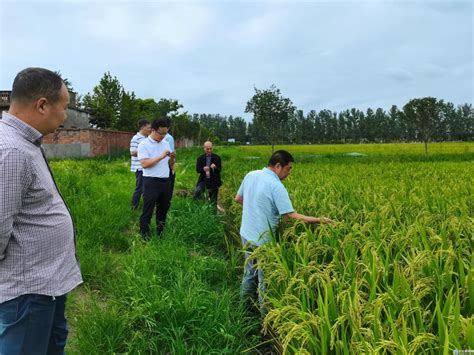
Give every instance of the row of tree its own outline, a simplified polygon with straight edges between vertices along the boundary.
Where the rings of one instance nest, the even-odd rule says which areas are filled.
[[[99,128],[133,132],[137,130],[137,124],[140,119],[147,119],[151,121],[156,118],[166,116],[170,117],[172,121],[172,132],[175,139],[188,138],[200,141],[212,135],[212,133],[204,128],[197,122],[191,120],[187,112],[178,112],[184,107],[177,100],[161,98],[158,102],[151,98],[147,99],[137,98],[134,92],[126,91],[117,78],[107,71],[100,80],[99,84],[94,87],[91,93],[88,93],[78,100],[77,106],[90,112],[91,116],[90,124],[94,127]]]
[[[474,110],[471,104],[460,105],[456,107],[451,103],[431,97],[412,99],[400,110],[394,104],[387,113],[381,107],[374,110],[370,108],[365,112],[354,108],[337,113],[329,110],[311,111],[305,116],[301,110],[297,110],[289,98],[283,97],[279,89],[273,86],[266,90],[259,90],[255,88],[255,94],[247,103],[246,112],[253,113],[253,119],[248,128],[248,134],[253,143],[268,143],[273,145],[277,143],[329,143],[394,142],[420,141],[425,143],[425,149],[430,140],[441,141],[474,140]]]
[[[92,116],[91,123],[94,127],[130,131],[135,131],[139,119],[146,118],[150,120],[166,115],[172,119],[172,132],[176,139],[183,137],[194,139],[200,142],[209,138],[224,141],[250,142],[254,144],[310,144],[321,143],[406,142],[419,141],[427,143],[431,140],[438,141],[461,141],[474,140],[474,110],[471,103],[455,107],[453,103],[430,97],[410,100],[401,110],[394,104],[387,113],[381,108],[374,109],[368,108],[365,112],[354,108],[339,112],[327,110],[316,111],[312,110],[305,115],[303,111],[297,109],[290,99],[283,96],[278,88],[273,85],[268,89],[260,90],[256,88],[253,96],[246,104],[245,111],[253,114],[252,122],[248,123],[241,117],[204,114],[190,114],[178,111],[184,107],[175,99],[162,99],[158,100],[137,98],[134,93],[126,91],[117,78],[106,72],[92,92],[85,95],[79,102],[79,106],[89,111]]]

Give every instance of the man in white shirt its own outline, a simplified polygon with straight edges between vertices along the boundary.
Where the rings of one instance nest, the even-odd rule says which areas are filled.
[[[151,238],[150,227],[150,222],[156,205],[156,219],[157,235],[160,236],[164,229],[166,217],[170,204],[170,171],[174,166],[175,158],[175,154],[171,152],[170,146],[164,139],[168,131],[166,119],[161,118],[153,121],[151,125],[151,134],[138,145],[138,159],[143,169],[143,211],[140,220],[140,232],[143,238],[147,240]]]
[[[131,171],[135,173],[136,180],[135,189],[132,196],[132,209],[138,209],[141,196],[142,196],[143,184],[143,171],[137,156],[137,152],[139,143],[145,139],[150,133],[151,128],[148,120],[143,119],[138,122],[138,131],[131,140],[130,144],[131,166]]]

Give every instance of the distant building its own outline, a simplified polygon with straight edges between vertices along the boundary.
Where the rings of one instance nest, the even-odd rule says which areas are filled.
[[[70,101],[67,113],[67,117],[64,123],[60,128],[90,128],[90,114],[86,111],[77,107],[76,104],[76,94],[70,91]],[[1,119],[3,111],[8,111],[10,104],[10,97],[11,91],[0,91],[0,119]]]
[[[111,155],[116,155],[129,149],[130,140],[134,133],[95,129],[91,128],[90,121],[91,115],[86,111],[76,106],[76,94],[70,91],[70,101],[67,113],[67,117],[63,124],[53,133],[49,134],[43,138],[43,147],[48,158],[76,158]],[[4,111],[8,111],[10,104],[10,97],[11,91],[0,91],[0,120]]]
[[[63,125],[53,133],[49,134],[43,138],[43,147],[48,158],[79,158],[99,156],[114,156],[129,151],[130,140],[136,132],[127,132],[92,128],[90,124],[91,115],[86,111],[76,106],[76,94],[70,91],[70,101],[67,113],[67,117]],[[8,111],[10,104],[10,97],[11,91],[0,91],[0,120],[4,111]],[[176,148],[188,147],[192,147],[194,143],[193,139],[181,138],[176,141]]]
[[[227,142],[228,141],[230,143],[235,143],[236,139],[235,141],[235,138],[228,138]]]

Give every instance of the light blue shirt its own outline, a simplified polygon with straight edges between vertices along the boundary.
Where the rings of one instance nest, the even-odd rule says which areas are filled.
[[[169,144],[164,139],[159,142],[155,140],[150,137],[146,137],[138,146],[138,155],[137,157],[139,161],[145,159],[154,158],[162,155],[165,150],[171,151]],[[151,167],[147,168],[143,168],[143,176],[148,177],[169,178],[170,173],[169,164],[169,157],[166,157]]]
[[[170,150],[171,152],[175,152],[175,144],[173,136],[168,133],[167,133],[165,137],[164,138],[165,141],[167,141],[171,149]]]
[[[275,232],[280,220],[280,216],[294,211],[290,198],[286,189],[280,180],[277,174],[265,167],[264,169],[250,172],[245,177],[237,193],[243,198],[242,225],[241,223],[240,233],[243,238],[259,246],[267,242],[270,238],[269,227]]]

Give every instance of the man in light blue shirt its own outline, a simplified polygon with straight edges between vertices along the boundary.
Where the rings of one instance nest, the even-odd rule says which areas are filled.
[[[164,229],[166,218],[170,205],[170,170],[174,165],[174,153],[172,153],[169,144],[164,139],[167,133],[168,129],[166,125],[166,120],[162,118],[154,120],[151,125],[151,132],[149,136],[138,145],[138,158],[143,169],[143,211],[140,220],[140,233],[145,240],[151,239],[150,224],[153,213],[156,205],[156,219],[157,235],[160,236]]]
[[[290,173],[294,159],[290,153],[282,149],[273,153],[268,163],[268,167],[258,171],[252,171],[246,175],[235,197],[236,202],[243,205],[242,220],[240,231],[242,242],[247,251],[245,252],[246,262],[241,289],[242,296],[247,300],[252,300],[257,291],[256,287],[258,283],[258,297],[263,313],[264,311],[261,293],[265,291],[264,277],[261,269],[255,269],[255,261],[247,261],[250,254],[249,249],[261,246],[270,240],[271,233],[275,233],[281,217],[290,218],[312,224],[325,223],[332,223],[331,219],[313,217],[300,214],[295,212],[287,191],[282,182]]]
[[[164,138],[165,141],[170,145],[170,149],[171,153],[176,153],[175,148],[175,142],[173,137],[169,132],[171,125],[171,120],[168,118],[166,118],[166,122],[168,130],[168,132]],[[170,195],[170,199],[171,201],[174,189],[174,188],[176,173],[173,165],[173,167],[170,171],[170,191],[171,189]]]

